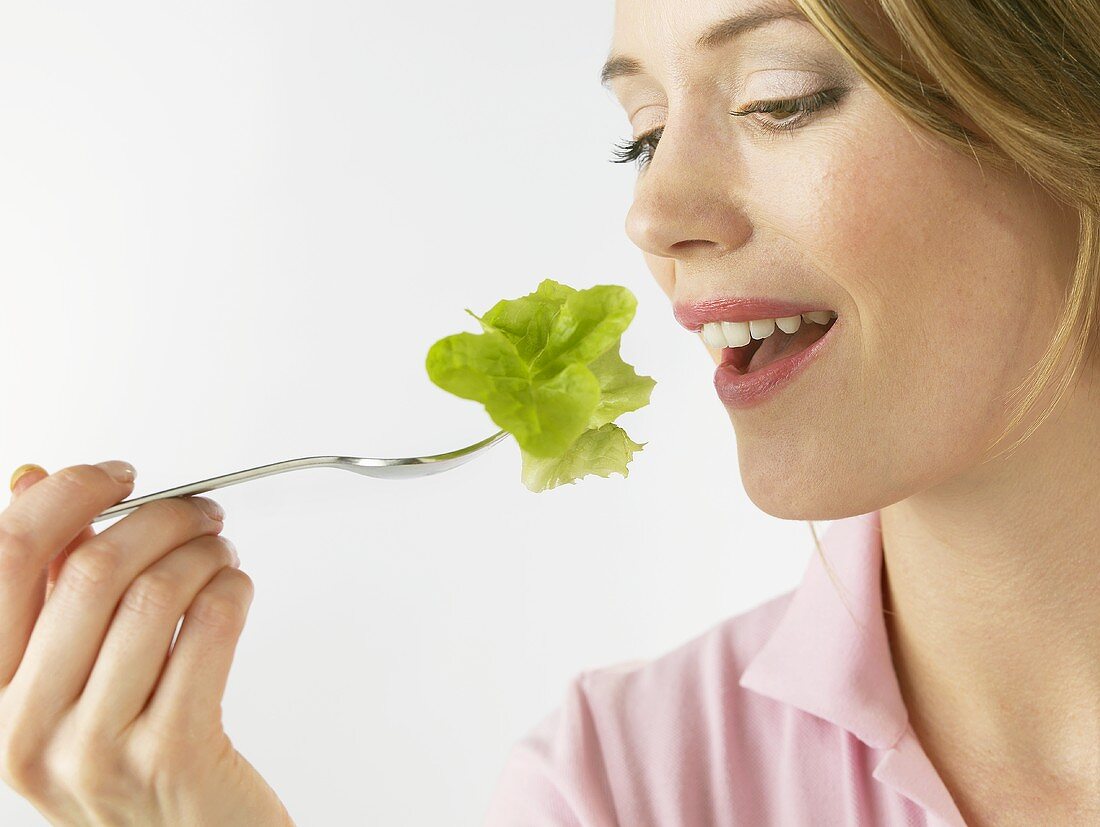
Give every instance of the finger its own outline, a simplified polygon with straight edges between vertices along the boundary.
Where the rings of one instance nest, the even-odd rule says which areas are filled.
[[[48,563],[44,599],[48,600],[60,569],[71,550],[97,533],[89,524],[56,556]],[[13,500],[25,490],[48,476],[48,472],[42,467],[35,464],[27,464],[17,469],[13,474],[11,487]]]
[[[66,561],[73,551],[85,542],[98,534],[92,526],[86,526],[57,556],[52,559],[47,571],[47,580],[45,598],[49,599],[56,585],[57,580]]]
[[[250,577],[238,568],[222,568],[198,594],[185,615],[179,634],[145,715],[156,723],[159,730],[198,735],[221,725],[221,705],[234,655],[254,594],[254,585]]]
[[[48,566],[53,558],[73,541],[98,513],[123,499],[132,488],[132,483],[116,482],[104,469],[90,465],[79,465],[65,468],[30,485],[28,481],[17,484],[19,491],[10,504],[0,515],[0,687],[6,686],[12,678],[25,654],[34,627],[43,607]]]
[[[152,694],[167,659],[177,624],[197,595],[220,570],[235,563],[236,555],[228,539],[215,535],[204,535],[181,546],[163,557],[135,578],[121,600],[78,705],[82,721],[95,721],[94,730],[117,736],[142,712]]]
[[[136,576],[168,552],[203,534],[216,534],[222,530],[222,521],[209,516],[204,509],[218,507],[213,501],[199,497],[175,497],[146,503],[72,551],[61,570],[50,600],[46,602],[34,627],[23,659],[8,688],[27,698],[37,718],[49,725],[80,695],[93,666],[121,596]]]
[[[48,568],[45,595],[47,601],[56,585],[57,579],[62,568],[72,551],[84,542],[96,535],[96,531],[89,525],[53,559]]]
[[[18,616],[30,618],[30,622],[26,622],[9,627],[6,636],[10,642],[12,651],[23,652],[29,639],[34,620],[37,616],[44,601],[48,583],[46,572],[41,571],[23,594],[24,603]],[[10,483],[12,501],[33,484],[48,476],[48,472],[40,466],[33,464],[26,464],[14,470]],[[3,683],[7,682],[6,676]],[[15,668],[13,664],[11,671]]]

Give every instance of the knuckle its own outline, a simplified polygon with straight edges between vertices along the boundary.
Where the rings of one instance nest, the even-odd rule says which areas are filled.
[[[174,578],[163,572],[151,570],[137,577],[122,597],[122,609],[139,615],[157,618],[174,613],[178,604],[178,585]],[[179,613],[175,611],[177,618]]]
[[[0,778],[10,787],[17,792],[23,793],[41,786],[44,776],[43,751],[38,738],[20,726],[7,730],[0,740]]]
[[[195,621],[216,634],[235,634],[242,624],[245,611],[242,601],[234,595],[227,594],[201,592],[194,600],[189,613]]]
[[[125,789],[131,775],[118,739],[104,730],[99,720],[86,714],[78,714],[69,720],[65,732],[64,749],[52,750],[50,774],[62,785],[88,804],[105,806],[131,792]],[[95,823],[118,823],[116,819],[110,818]]]
[[[36,549],[31,529],[20,521],[14,518],[10,513],[5,513],[0,523],[0,570],[7,572],[24,568],[36,557]]]
[[[106,471],[91,464],[80,464],[64,467],[50,476],[53,485],[71,494],[77,494],[108,486],[114,488],[115,484]]]
[[[94,800],[104,795],[108,787],[107,774],[103,768],[102,760],[81,751],[67,751],[58,760],[54,772],[57,778],[62,779],[66,789],[77,794],[81,799]]]
[[[142,764],[158,775],[181,777],[191,759],[192,747],[176,735],[163,728],[151,731],[140,745]]]
[[[188,497],[171,497],[152,502],[140,507],[138,510],[146,509],[148,514],[152,514],[154,519],[165,524],[177,535],[186,535],[194,532],[197,528],[206,526],[210,520],[194,498]]]
[[[6,752],[0,758],[0,777],[12,790],[25,796],[31,791],[41,786],[42,773],[40,763],[37,756],[24,752],[14,752],[10,753]]]
[[[92,596],[97,595],[112,583],[119,566],[119,549],[104,535],[98,535],[94,540],[89,541],[68,557],[59,577],[59,582],[66,589],[80,596]]]
[[[175,529],[184,529],[194,524],[196,517],[196,508],[177,497],[171,497],[151,502],[139,507],[138,511],[144,511],[148,517],[158,522],[163,522]]]
[[[184,722],[170,716],[149,718],[141,726],[134,729],[129,744],[132,764],[141,767],[147,778],[154,783],[179,785],[206,773],[209,765],[221,766],[232,759],[233,750],[232,743],[224,733],[220,721],[203,724]]]
[[[102,752],[93,752],[88,746],[67,750],[61,760],[63,765],[57,768],[58,778],[62,778],[66,787],[75,792],[82,798],[93,800],[101,799],[114,792],[117,785],[118,774],[114,771],[107,755]]]

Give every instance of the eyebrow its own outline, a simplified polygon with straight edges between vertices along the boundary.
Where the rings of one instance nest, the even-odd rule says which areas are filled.
[[[781,2],[770,2],[722,20],[705,30],[696,40],[696,51],[713,50],[747,32],[760,27],[772,21],[784,19],[797,19],[808,22],[804,14],[784,0]],[[615,78],[637,75],[644,72],[644,64],[639,60],[627,55],[612,54],[603,66],[600,73],[601,85],[605,87]]]

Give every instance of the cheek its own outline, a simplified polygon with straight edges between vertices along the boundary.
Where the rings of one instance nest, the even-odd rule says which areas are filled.
[[[944,456],[961,456],[991,438],[1005,420],[1003,394],[1025,377],[1027,366],[1039,358],[1049,336],[1060,294],[1051,272],[1051,246],[1037,196],[1025,179],[958,153],[901,122],[884,104],[863,106],[844,119],[845,126],[823,126],[787,155],[776,154],[767,188],[754,189],[760,228],[782,236],[813,284],[832,284],[839,312],[848,314],[847,336],[838,343],[837,364],[842,366],[831,399],[842,419],[879,432],[870,441],[898,445],[897,435],[905,433],[914,463],[941,462]]]
[[[1013,187],[991,169],[983,176],[976,162],[941,147],[932,147],[901,130],[889,144],[873,144],[852,163],[834,166],[822,180],[819,204],[843,205],[827,225],[833,232],[827,237],[818,233],[816,244],[838,280],[843,279],[861,316],[861,329],[867,349],[878,349],[893,360],[890,373],[930,380],[926,388],[948,394],[961,382],[986,384],[989,392],[1011,380],[1018,341],[1005,334],[1029,317],[1041,263],[1034,261],[1026,239],[1032,234],[1005,213],[1005,203],[1020,203]],[[824,222],[827,215],[818,209],[817,220]]]

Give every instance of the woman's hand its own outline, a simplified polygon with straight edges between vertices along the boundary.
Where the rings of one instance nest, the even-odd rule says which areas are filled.
[[[55,825],[217,825],[290,825],[294,823],[271,788],[232,745],[221,725],[221,704],[234,652],[253,596],[253,581],[242,571],[230,541],[218,535],[224,526],[217,503],[201,497],[173,498],[144,504],[97,535],[90,525],[92,518],[133,492],[132,468],[123,462],[70,466],[50,475],[35,467],[17,481],[11,503],[0,515],[0,777]],[[174,646],[171,641],[181,616],[184,620]]]

